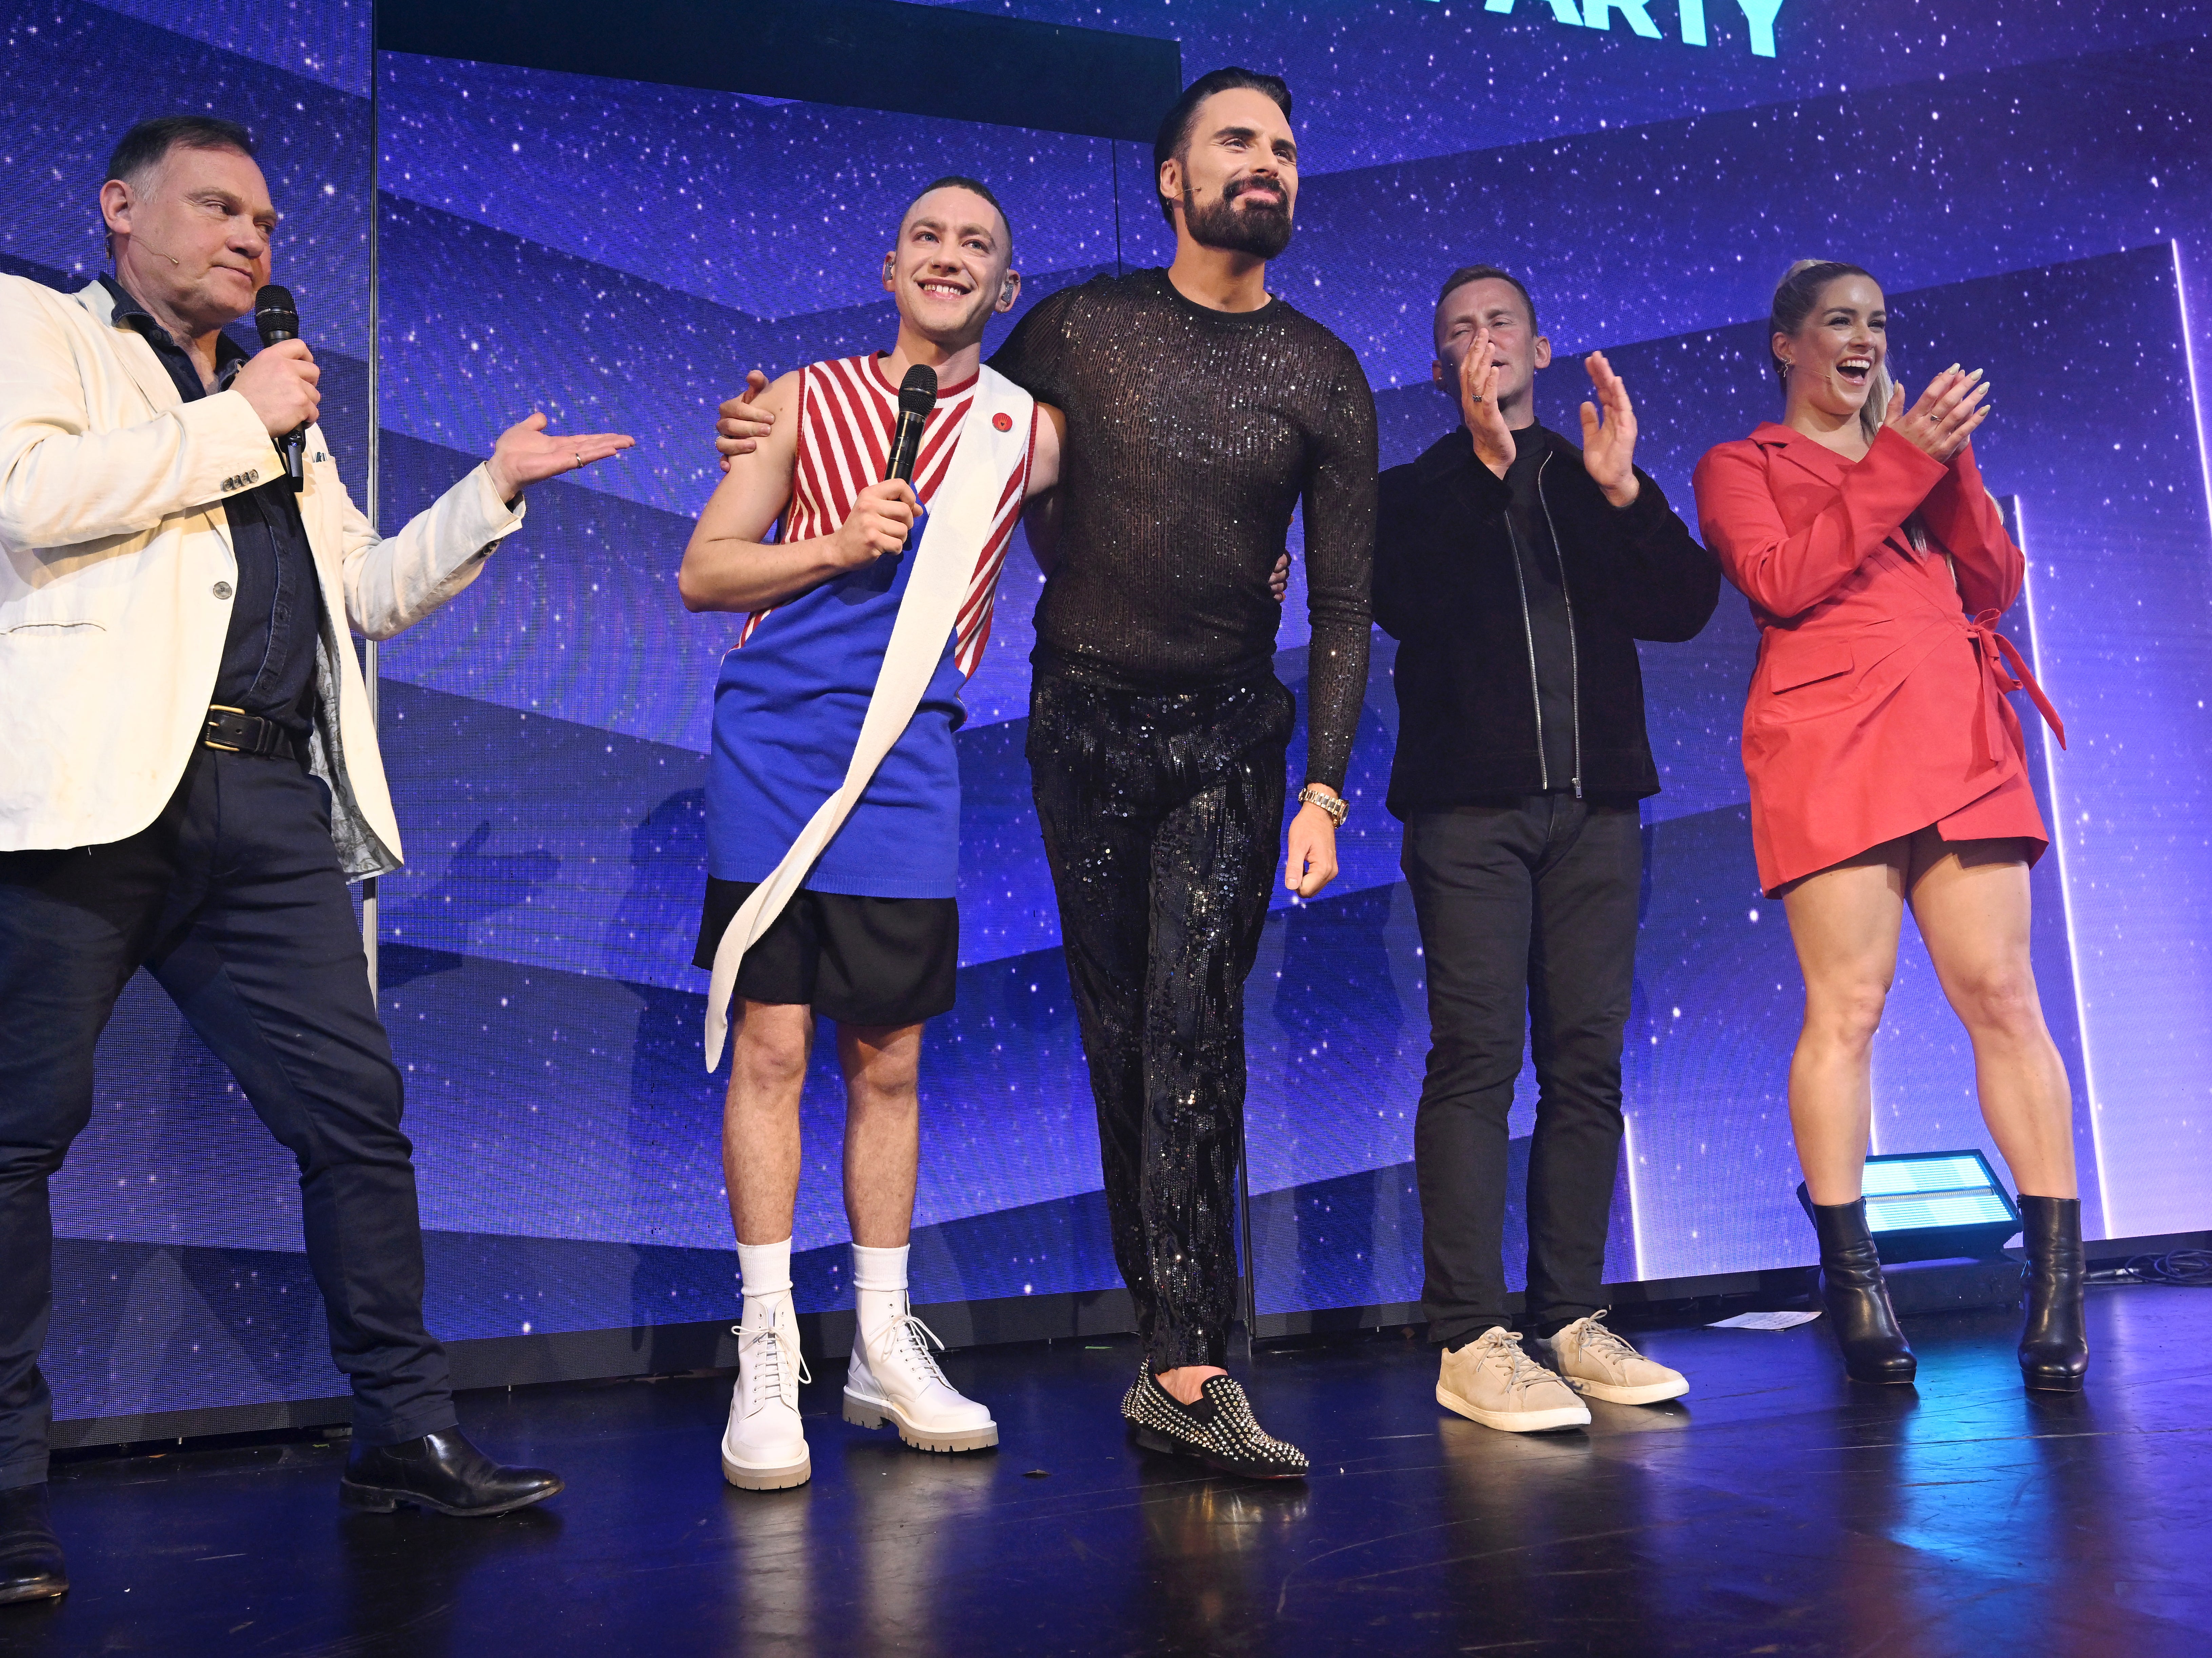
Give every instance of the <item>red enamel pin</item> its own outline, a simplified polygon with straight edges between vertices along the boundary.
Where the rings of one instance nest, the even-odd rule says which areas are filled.
[[[1002,433],[1011,430],[1012,421],[1011,416],[1002,411],[994,414],[992,418],[994,428]]]

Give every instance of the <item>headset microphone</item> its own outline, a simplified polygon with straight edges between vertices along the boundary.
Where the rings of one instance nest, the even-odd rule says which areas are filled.
[[[256,329],[264,348],[299,337],[299,319],[294,301],[287,288],[272,284],[262,287],[257,294],[255,309]],[[304,425],[277,440],[292,490],[296,494],[303,490],[303,452],[305,428]]]

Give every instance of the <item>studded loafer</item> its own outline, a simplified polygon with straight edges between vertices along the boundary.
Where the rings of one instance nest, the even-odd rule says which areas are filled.
[[[1122,1411],[1138,1444],[1146,1450],[1194,1458],[1218,1472],[1254,1479],[1299,1479],[1309,1473],[1309,1461],[1299,1448],[1271,1436],[1257,1424],[1240,1384],[1227,1376],[1213,1376],[1204,1382],[1199,1401],[1186,1406],[1160,1385],[1147,1363],[1124,1398]]]

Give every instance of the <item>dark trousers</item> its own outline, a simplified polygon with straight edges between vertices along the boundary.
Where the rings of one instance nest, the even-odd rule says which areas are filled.
[[[122,841],[68,851],[0,853],[0,1490],[45,1480],[52,1396],[37,1365],[52,1307],[50,1180],[92,1112],[94,1046],[126,981],[147,966],[299,1164],[307,1257],[325,1303],[333,1357],[354,1384],[356,1436],[367,1443],[392,1443],[455,1425],[445,1355],[422,1322],[422,1259],[410,1145],[400,1129],[402,1084],[368,986],[364,951],[330,835],[327,792],[295,761],[198,750],[169,805],[149,828]]]
[[[1508,1118],[1527,1033],[1540,1086],[1528,1171],[1526,1328],[1541,1336],[1601,1308],[1604,1253],[1622,1133],[1621,1051],[1632,990],[1641,866],[1639,816],[1635,806],[1597,805],[1553,793],[1507,804],[1417,814],[1406,823],[1402,862],[1421,931],[1432,1033],[1414,1138],[1424,1231],[1425,1302],[1431,1342],[1455,1346],[1509,1319],[1501,1250],[1510,1154]]]
[[[1245,1090],[1244,985],[1255,961],[1272,890],[1285,796],[1285,756],[1296,704],[1273,676],[1244,684],[1174,694],[1134,694],[1090,685],[1040,669],[1034,682],[1028,749],[1036,805],[1057,895],[1066,954],[1097,1106],[1105,1192],[1117,1262],[1133,1299],[1146,1354],[1155,1369],[1224,1363],[1236,1302],[1235,1202]]]

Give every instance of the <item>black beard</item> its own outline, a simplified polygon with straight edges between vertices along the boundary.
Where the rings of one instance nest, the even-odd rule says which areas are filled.
[[[1249,180],[1232,183],[1218,199],[1201,208],[1188,186],[1182,194],[1186,224],[1194,241],[1212,249],[1249,255],[1264,261],[1272,259],[1283,252],[1292,234],[1291,216],[1282,203],[1237,210],[1236,197],[1255,186]]]

